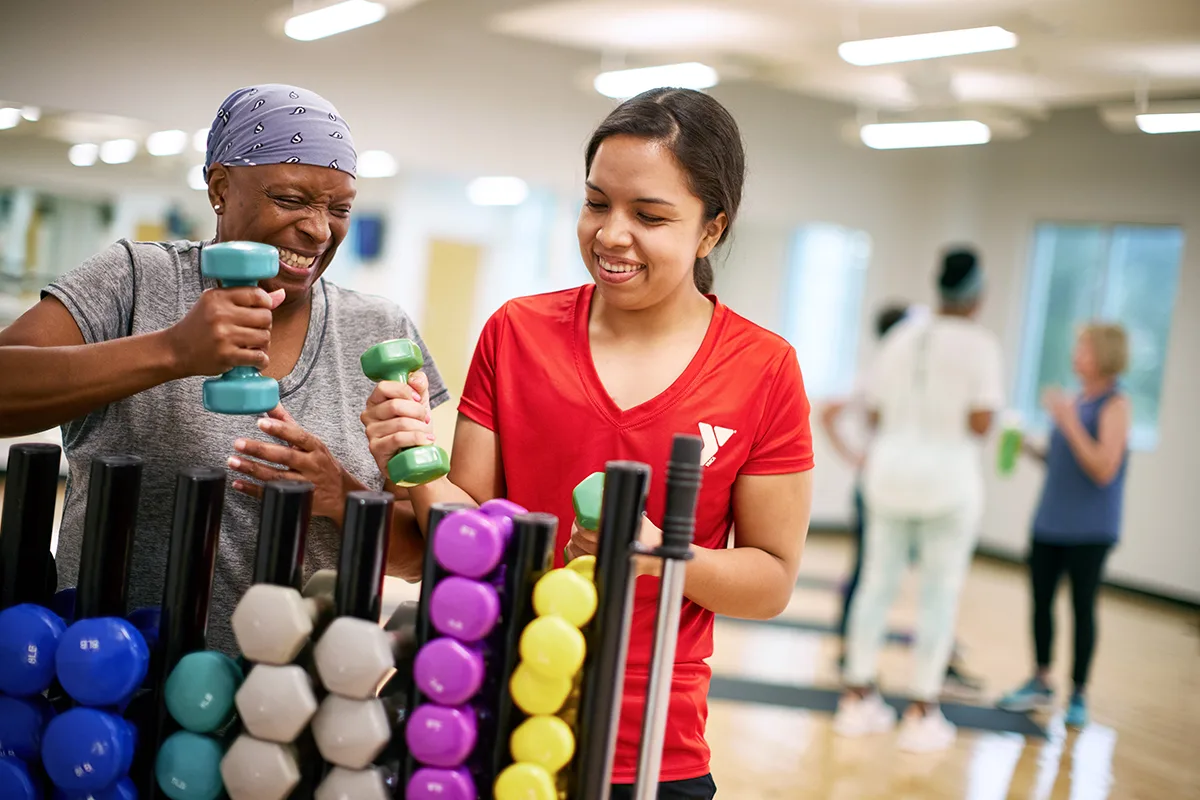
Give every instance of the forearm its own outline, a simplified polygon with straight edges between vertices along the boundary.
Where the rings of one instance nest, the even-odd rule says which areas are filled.
[[[18,436],[49,429],[157,385],[181,377],[165,331],[88,345],[60,347],[0,346],[0,373],[5,379],[0,384],[0,436]]]
[[[713,612],[724,616],[751,619],[770,619],[781,613],[791,598],[796,576],[783,560],[757,547],[738,547],[714,550],[692,545],[693,558],[686,563],[686,577],[684,593],[688,599]]]
[[[452,482],[449,475],[423,485],[408,488],[408,495],[420,532],[427,535],[427,528],[430,510],[433,505],[440,503],[464,503],[475,507],[491,498],[486,497],[476,498]]]
[[[386,571],[388,575],[400,578],[409,582],[415,582],[421,579],[425,552],[425,541],[418,525],[412,502],[407,500],[397,500],[393,508],[393,516]]]

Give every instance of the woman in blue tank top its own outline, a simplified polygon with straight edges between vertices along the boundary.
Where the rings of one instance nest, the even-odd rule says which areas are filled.
[[[1002,698],[999,707],[1017,712],[1049,707],[1054,699],[1049,680],[1052,652],[1054,595],[1063,572],[1070,575],[1074,618],[1073,690],[1066,713],[1065,724],[1080,727],[1087,723],[1088,715],[1084,694],[1096,637],[1095,606],[1104,563],[1110,550],[1118,542],[1128,453],[1127,444],[1132,415],[1129,398],[1118,391],[1117,378],[1127,367],[1128,350],[1125,332],[1117,325],[1089,325],[1081,332],[1073,354],[1073,368],[1081,383],[1081,393],[1073,400],[1057,389],[1048,390],[1042,400],[1055,425],[1045,453],[1027,444],[1024,451],[1045,462],[1047,474],[1033,526],[1029,561],[1033,599],[1033,629],[1037,663],[1036,674],[1021,687]]]

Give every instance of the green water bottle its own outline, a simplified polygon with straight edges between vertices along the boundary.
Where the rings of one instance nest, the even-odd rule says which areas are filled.
[[[1010,476],[1015,469],[1022,448],[1023,428],[1021,415],[1018,411],[1008,410],[1001,416],[1001,431],[998,452],[997,466],[999,474],[1004,477]]]

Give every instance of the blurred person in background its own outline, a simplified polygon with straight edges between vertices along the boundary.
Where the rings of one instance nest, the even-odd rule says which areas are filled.
[[[1080,332],[1073,352],[1072,367],[1080,382],[1080,393],[1073,398],[1057,387],[1046,390],[1042,402],[1054,425],[1046,451],[1026,443],[1023,451],[1045,464],[1045,477],[1040,501],[1033,522],[1029,563],[1033,608],[1032,624],[1036,657],[1036,673],[1022,686],[1001,698],[999,707],[1024,712],[1052,706],[1054,695],[1050,680],[1054,632],[1054,598],[1063,573],[1070,576],[1074,620],[1073,685],[1064,723],[1080,728],[1089,722],[1085,691],[1096,640],[1096,600],[1106,559],[1119,540],[1132,414],[1131,401],[1119,388],[1118,379],[1128,366],[1128,345],[1124,329],[1116,324],[1090,324]]]
[[[842,612],[838,625],[838,634],[841,639],[841,650],[838,660],[839,671],[844,668],[845,661],[846,633],[851,605],[860,579],[863,561],[863,539],[866,515],[862,491],[862,470],[866,455],[868,425],[863,382],[860,376],[849,396],[828,401],[822,410],[820,420],[833,448],[843,460],[854,469],[854,516],[850,530],[853,538],[854,558],[852,570],[843,588]],[[942,695],[976,696],[983,690],[982,680],[966,671],[956,642],[951,661],[947,667]],[[877,340],[881,342],[892,329],[906,319],[923,319],[929,312],[928,307],[889,303],[876,312],[874,327]],[[851,421],[857,443],[848,440],[842,427],[847,418]],[[916,562],[915,550],[910,561]]]
[[[985,288],[983,272],[973,251],[959,248],[945,253],[938,281],[939,307],[935,315],[900,326],[887,337],[865,378],[865,398],[874,430],[863,469],[863,488],[867,517],[862,578],[852,603],[847,634],[846,687],[833,722],[837,734],[852,737],[888,731],[896,724],[896,711],[884,702],[875,685],[879,650],[883,643],[889,611],[912,552],[916,551],[921,583],[910,702],[901,726],[898,747],[911,751],[935,751],[951,746],[957,732],[940,711],[938,699],[951,653],[959,596],[974,551],[984,500],[981,442],[1003,402],[1001,349],[997,336],[975,321]]]

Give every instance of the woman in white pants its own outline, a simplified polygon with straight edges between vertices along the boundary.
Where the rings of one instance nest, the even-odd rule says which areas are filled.
[[[863,479],[867,516],[864,572],[850,611],[844,693],[835,718],[835,732],[848,737],[888,731],[896,724],[896,711],[884,702],[875,687],[878,654],[886,632],[888,614],[913,549],[919,554],[920,594],[910,704],[901,727],[898,745],[908,751],[932,751],[951,746],[956,730],[941,713],[937,701],[953,645],[958,599],[974,550],[983,503],[981,441],[1003,401],[1000,346],[996,336],[973,320],[982,298],[983,278],[976,256],[966,249],[946,253],[938,282],[940,305],[937,315],[904,323],[887,338],[867,376],[866,394],[876,432],[868,453]]]

